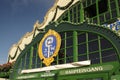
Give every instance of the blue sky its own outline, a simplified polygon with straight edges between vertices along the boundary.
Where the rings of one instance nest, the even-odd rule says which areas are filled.
[[[41,22],[43,21],[43,18],[48,10],[53,6],[55,0],[0,0],[0,64],[3,64],[7,62],[7,59],[9,50],[13,44],[18,42],[26,32],[31,32],[33,28],[34,23],[38,20]]]

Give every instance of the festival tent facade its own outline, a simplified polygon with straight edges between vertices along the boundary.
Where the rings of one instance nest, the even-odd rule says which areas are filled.
[[[56,1],[54,5],[47,13],[44,19],[43,23],[40,24],[38,20],[34,25],[33,31],[29,33],[25,34],[21,40],[16,44],[11,47],[9,54],[8,61],[11,62],[15,62],[14,66],[11,71],[10,80],[119,80],[120,78],[120,0],[56,0]]]

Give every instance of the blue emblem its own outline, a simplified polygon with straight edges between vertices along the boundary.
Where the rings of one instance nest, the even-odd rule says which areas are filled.
[[[54,60],[54,59],[58,54],[61,44],[61,36],[55,31],[50,29],[44,36],[40,42],[38,50],[38,53],[40,58],[46,66],[49,66]]]
[[[47,37],[44,41],[42,47],[42,51],[45,58],[48,58],[52,56],[55,51],[56,47],[56,40],[55,36],[51,35]]]

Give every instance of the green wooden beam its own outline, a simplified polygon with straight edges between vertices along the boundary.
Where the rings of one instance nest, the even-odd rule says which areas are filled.
[[[77,58],[78,54],[78,46],[76,45],[78,45],[77,32],[78,31],[73,31],[73,60],[74,62],[78,61],[78,56]]]

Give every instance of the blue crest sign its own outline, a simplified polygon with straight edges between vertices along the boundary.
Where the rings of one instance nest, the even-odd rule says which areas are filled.
[[[55,58],[58,54],[60,48],[61,42],[61,38],[59,34],[55,31],[50,29],[44,36],[41,41],[39,45],[38,51],[40,59],[44,61],[42,62],[47,66],[49,66],[54,60],[54,56]]]

